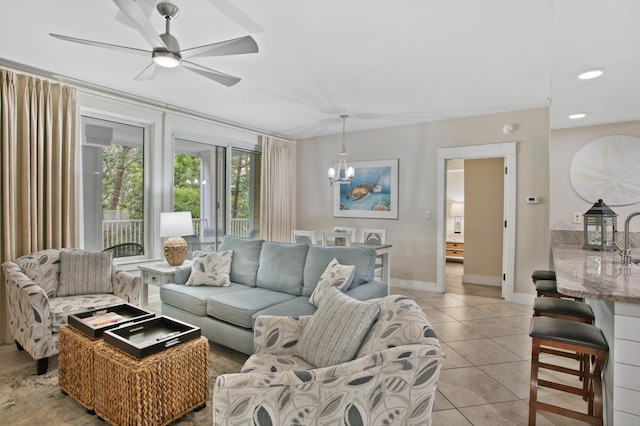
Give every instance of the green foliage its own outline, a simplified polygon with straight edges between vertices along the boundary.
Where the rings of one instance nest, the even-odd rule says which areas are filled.
[[[200,194],[199,187],[190,186],[190,187],[183,186],[181,187],[174,187],[174,211],[191,211],[193,218],[200,218]]]
[[[232,154],[231,183],[231,218],[249,218],[250,193],[250,177],[251,155],[250,153],[241,152]]]
[[[129,212],[130,219],[143,219],[143,149],[114,144],[103,149],[103,181],[102,204],[103,210],[117,210]]]
[[[136,148],[119,145],[112,145],[103,149],[103,210],[127,210],[131,219],[143,219],[143,152],[142,148]],[[174,154],[174,211],[191,211],[193,218],[200,218],[200,191],[201,163],[199,157],[183,154]],[[249,218],[250,194],[250,170],[253,154],[244,152],[233,152],[231,168],[231,217],[236,218]]]
[[[200,168],[201,168],[200,158],[194,156],[183,154],[174,154],[174,211],[191,211],[193,218],[200,218],[200,187],[199,182],[201,174]]]

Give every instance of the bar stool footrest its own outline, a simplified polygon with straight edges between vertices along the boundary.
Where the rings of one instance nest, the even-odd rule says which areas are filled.
[[[603,422],[602,420],[587,414],[561,407],[538,401],[536,401],[533,406],[537,409],[572,418],[594,425],[602,426]]]

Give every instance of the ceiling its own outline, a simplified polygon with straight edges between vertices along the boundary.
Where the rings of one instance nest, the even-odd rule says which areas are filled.
[[[550,106],[552,129],[636,120],[640,119],[640,1],[618,0],[614,3],[597,0],[396,0],[171,0],[181,11],[171,25],[171,33],[178,38],[183,49],[248,35],[256,39],[260,53],[192,59],[197,64],[243,78],[237,85],[228,88],[182,68],[166,69],[152,81],[133,80],[150,62],[150,58],[54,39],[47,34],[52,33],[149,50],[146,40],[122,18],[112,0],[3,1],[3,23],[0,27],[0,64],[20,70],[41,72],[77,84],[88,83],[198,113],[264,133],[295,139],[339,133],[342,129],[341,114],[348,114],[347,132],[422,122]],[[606,68],[603,78],[579,82],[577,73],[593,67]],[[159,34],[164,32],[164,21],[153,7],[149,18]],[[589,114],[583,120],[569,120],[566,116],[579,111]],[[155,0],[137,0],[143,7]]]

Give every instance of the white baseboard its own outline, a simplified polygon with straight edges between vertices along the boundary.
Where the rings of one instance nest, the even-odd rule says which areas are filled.
[[[502,287],[502,281],[501,277],[497,276],[485,276],[465,274],[462,277],[462,282],[464,283],[484,285]]]

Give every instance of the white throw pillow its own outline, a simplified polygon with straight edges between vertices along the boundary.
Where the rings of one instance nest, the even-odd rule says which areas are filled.
[[[343,291],[348,288],[352,281],[355,273],[355,265],[341,265],[335,257],[329,263],[322,275],[316,287],[310,297],[309,302],[315,306],[319,307],[328,290],[333,287]]]
[[[233,253],[233,250],[226,250],[228,251],[216,252],[196,251],[193,253],[191,273],[185,285],[190,286],[198,286],[202,285],[223,287],[222,286],[230,286],[230,272]]]
[[[374,303],[359,301],[348,296],[334,288],[329,288],[319,308],[309,321],[302,332],[295,351],[296,354],[317,367],[324,367],[337,365],[353,359],[369,330],[379,314],[380,308],[378,304]]]

